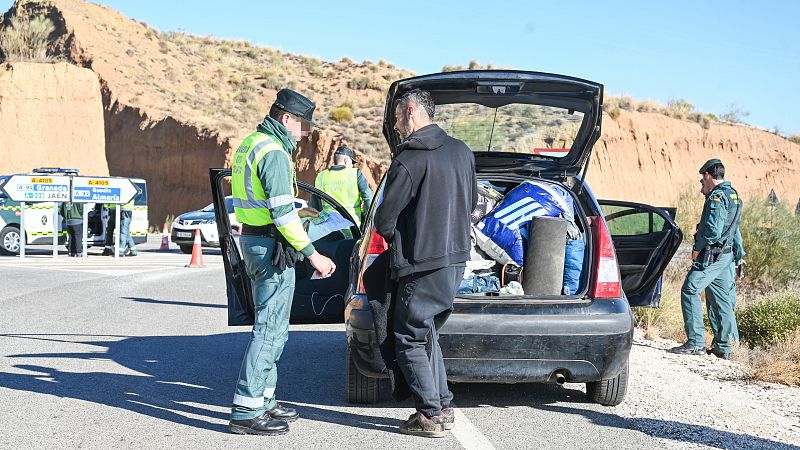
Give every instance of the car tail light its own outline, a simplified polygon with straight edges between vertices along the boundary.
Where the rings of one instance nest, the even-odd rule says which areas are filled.
[[[373,227],[373,229],[368,246],[367,255],[378,255],[382,253],[389,248],[383,237],[378,234]]]
[[[365,293],[365,289],[363,283],[363,273],[375,260],[382,253],[388,249],[388,245],[382,236],[377,233],[374,226],[368,244],[367,253],[362,271],[359,275],[359,293]]]
[[[618,264],[611,236],[606,224],[604,220],[600,217],[593,217],[591,221],[596,253],[594,268],[595,272],[594,298],[620,298],[622,293]]]

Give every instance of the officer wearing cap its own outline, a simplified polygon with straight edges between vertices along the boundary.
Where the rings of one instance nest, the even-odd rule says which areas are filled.
[[[715,158],[708,161],[700,168],[702,191],[706,198],[700,222],[697,228],[692,254],[693,262],[681,290],[681,303],[687,337],[687,343],[670,350],[679,354],[706,354],[700,292],[705,290],[708,315],[714,337],[709,352],[723,359],[730,359],[732,346],[739,338],[734,310],[736,301],[736,269],[744,264],[744,251],[739,225],[744,203],[730,182],[724,180],[725,168],[721,161]]]
[[[298,211],[295,207],[296,185],[292,156],[298,141],[309,134],[315,103],[302,95],[287,88],[279,91],[269,113],[255,131],[244,139],[234,154],[232,160],[232,194],[236,217],[242,225],[240,244],[247,274],[251,282],[255,311],[255,321],[237,382],[229,427],[232,432],[239,434],[276,435],[288,432],[288,422],[296,420],[299,416],[295,410],[283,406],[276,401],[277,365],[287,339],[290,312],[295,286],[294,262],[301,256],[305,257],[322,277],[330,276],[336,268],[332,261],[315,250],[301,223],[300,216],[316,215],[315,211],[306,209]]]
[[[318,174],[315,181],[315,186],[332,197],[345,208],[356,221],[356,225],[360,226],[364,211],[368,210],[372,202],[373,194],[361,170],[353,166],[356,161],[355,152],[346,146],[339,146],[334,153],[334,165]],[[314,196],[311,203],[313,207],[327,211],[336,211],[333,207]],[[320,208],[321,203],[325,204]]]

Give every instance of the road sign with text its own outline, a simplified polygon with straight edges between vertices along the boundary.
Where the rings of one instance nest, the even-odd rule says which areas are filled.
[[[40,202],[62,202],[69,201],[70,197],[70,177],[63,176],[35,175],[12,175],[2,187],[2,189],[11,199],[15,201],[31,203]]]
[[[138,192],[136,188],[129,179],[124,178],[82,177],[72,177],[72,190],[71,201],[75,203],[103,203],[124,204],[129,202]]]

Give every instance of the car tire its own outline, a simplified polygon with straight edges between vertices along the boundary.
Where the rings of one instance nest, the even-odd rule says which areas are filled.
[[[181,245],[179,246],[181,251],[186,254],[191,254],[193,249],[193,245]]]
[[[362,404],[375,403],[380,400],[380,379],[364,376],[357,368],[353,360],[349,346],[347,346],[345,356],[345,398],[347,402],[355,404]]]
[[[616,406],[622,403],[626,394],[629,376],[629,363],[626,361],[625,367],[615,378],[593,382],[586,383],[587,396],[594,402],[598,403],[605,406]]]
[[[20,229],[13,225],[11,225],[4,228],[0,232],[0,254],[7,256],[14,256],[19,254],[20,247],[20,243],[19,239],[20,235]]]

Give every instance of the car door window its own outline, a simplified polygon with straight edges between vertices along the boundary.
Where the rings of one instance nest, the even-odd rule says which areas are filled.
[[[626,206],[603,205],[602,208],[610,233],[614,236],[632,236],[645,235],[653,233],[665,231],[667,223],[663,217],[652,211],[644,211],[638,208]]]

